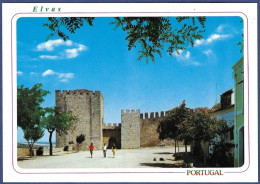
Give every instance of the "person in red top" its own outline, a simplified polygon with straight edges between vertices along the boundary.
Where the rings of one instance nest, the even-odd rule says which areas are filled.
[[[93,155],[94,146],[92,142],[90,146],[89,146],[91,157],[92,159]]]

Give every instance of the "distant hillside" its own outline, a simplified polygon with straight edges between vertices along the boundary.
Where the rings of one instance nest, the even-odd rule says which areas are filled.
[[[38,147],[49,148],[49,143],[47,142],[36,142],[33,147],[35,149],[40,148]],[[28,148],[28,144],[25,142],[23,143],[17,143],[17,148]],[[53,143],[53,147],[55,148],[56,147],[56,143]]]

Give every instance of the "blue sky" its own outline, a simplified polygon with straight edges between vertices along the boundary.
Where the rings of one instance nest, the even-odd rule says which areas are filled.
[[[46,107],[55,106],[55,90],[71,90],[80,89],[97,90],[101,91],[104,97],[104,117],[105,123],[120,123],[121,119],[120,109],[140,109],[142,113],[149,112],[165,111],[175,107],[185,99],[187,106],[191,108],[200,107],[212,107],[215,103],[217,95],[217,101],[219,101],[219,95],[229,89],[233,88],[234,84],[232,76],[232,67],[242,56],[240,49],[236,44],[242,40],[243,24],[240,17],[207,17],[206,25],[206,31],[203,35],[203,39],[195,41],[195,47],[189,47],[179,55],[175,55],[172,57],[165,53],[162,58],[156,56],[156,63],[149,62],[147,65],[145,60],[137,61],[139,55],[135,49],[128,51],[125,38],[126,34],[119,29],[113,31],[113,26],[109,24],[114,18],[95,18],[93,27],[83,27],[75,32],[77,33],[70,36],[70,40],[65,42],[58,37],[54,37],[47,42],[45,42],[47,35],[51,32],[42,24],[48,22],[47,18],[20,18],[17,22],[17,81],[18,85],[24,84],[27,87],[31,87],[36,83],[43,83],[43,88],[52,92],[46,98],[42,106]],[[24,141],[22,131],[18,128],[18,142]],[[47,141],[48,133],[39,141]]]

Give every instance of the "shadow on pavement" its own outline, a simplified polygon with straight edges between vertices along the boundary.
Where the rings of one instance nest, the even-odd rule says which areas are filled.
[[[27,158],[21,157],[17,159],[17,161],[30,160]]]
[[[158,153],[153,153],[156,154],[174,154],[171,152],[156,152]]]
[[[140,166],[145,166],[154,167],[169,168],[176,168],[175,164],[160,163],[140,163]]]

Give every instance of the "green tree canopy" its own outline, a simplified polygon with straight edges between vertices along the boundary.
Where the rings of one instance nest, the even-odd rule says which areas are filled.
[[[31,126],[25,126],[27,127],[23,129],[24,135],[24,137],[26,140],[27,141],[30,152],[30,156],[32,156],[32,150],[35,142],[44,136],[44,129],[41,125],[37,125],[37,123],[35,126],[29,125]]]
[[[222,135],[224,133],[228,130],[225,120],[219,120],[210,117],[209,113],[200,111],[196,111],[194,112],[190,109],[186,107],[184,100],[181,105],[171,110],[169,114],[159,124],[157,128],[157,132],[159,133],[159,139],[163,140],[168,138],[178,140],[184,140],[186,153],[187,151],[187,145],[188,141],[193,140],[205,141],[209,141],[218,135]]]
[[[43,101],[44,103],[44,97],[51,92],[42,89],[42,84],[37,83],[39,84],[36,84],[31,88],[24,87],[24,85],[21,85],[17,87],[17,125],[23,129],[23,130],[29,126],[30,127],[34,127],[35,124],[39,125],[41,120],[41,118],[45,113],[44,109],[40,106]]]
[[[204,32],[206,17],[114,17],[115,21],[111,22],[110,24],[115,26],[114,29],[120,28],[127,33],[126,39],[128,42],[128,50],[137,47],[141,49],[138,52],[139,54],[138,61],[145,57],[147,64],[150,58],[155,63],[155,54],[158,54],[161,58],[162,52],[166,47],[166,51],[171,57],[175,51],[179,54],[180,50],[184,50],[189,46],[194,46],[195,40],[203,38],[202,33]],[[57,35],[65,40],[69,39],[69,34],[74,34],[76,30],[86,24],[90,26],[93,26],[94,17],[49,17],[49,23],[43,24],[50,29],[52,33],[46,37],[48,41],[52,36]]]
[[[45,110],[40,105],[44,100],[44,96],[45,96],[50,92],[42,89],[42,84],[36,84],[31,88],[24,87],[24,85],[18,86],[17,91],[17,125],[23,129],[24,134],[24,138],[27,140],[28,146],[30,150],[30,154],[32,157],[32,151],[34,143],[42,137],[43,137],[44,133],[44,129],[42,126],[42,119],[45,113]]]
[[[49,133],[50,154],[51,156],[52,154],[52,148],[53,150],[52,141],[52,136],[54,131],[59,132],[57,133],[62,134],[69,130],[71,128],[72,128],[74,117],[69,113],[64,113],[58,108],[45,108],[45,110],[47,113],[48,114],[44,117],[43,118],[43,125],[47,130]]]
[[[186,120],[189,113],[189,109],[186,106],[185,101],[183,101],[181,105],[169,111],[167,116],[160,122],[157,128],[157,132],[159,133],[159,139],[163,140],[168,138],[173,139],[177,139],[178,137],[179,132],[179,127],[182,122]]]
[[[188,124],[192,127],[192,136],[193,140],[208,141],[209,141],[218,135],[220,135],[224,133],[228,130],[226,123],[224,120],[218,120],[215,118],[211,118],[209,114],[208,113],[198,112],[197,113],[193,113],[189,116],[187,120]]]

